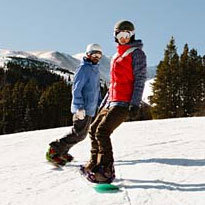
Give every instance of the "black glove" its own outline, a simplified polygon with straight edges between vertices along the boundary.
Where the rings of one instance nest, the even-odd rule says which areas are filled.
[[[132,121],[133,118],[133,120],[136,119],[137,115],[138,115],[139,107],[139,106],[134,105],[130,105],[129,108],[129,115]]]

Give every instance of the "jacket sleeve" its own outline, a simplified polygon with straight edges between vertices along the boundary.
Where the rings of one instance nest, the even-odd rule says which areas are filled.
[[[146,61],[146,56],[144,52],[140,49],[138,49],[134,51],[132,57],[133,61],[132,62],[134,78],[134,85],[132,97],[130,104],[134,105],[139,106],[140,103],[142,99],[142,96],[146,79],[146,75],[147,71],[146,66],[147,66]]]
[[[86,70],[85,66],[83,66],[79,68],[75,75],[72,89],[73,105],[76,110],[79,109],[84,109],[84,101],[83,92],[82,92],[85,85],[88,79],[89,75],[87,73],[87,68]]]

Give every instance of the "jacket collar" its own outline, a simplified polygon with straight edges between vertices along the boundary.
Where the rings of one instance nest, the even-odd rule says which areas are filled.
[[[123,45],[118,44],[117,47],[117,53],[120,55],[122,55],[125,51],[131,47],[131,46],[127,44]]]
[[[141,40],[135,40],[131,43],[130,43],[123,45],[118,44],[117,47],[117,53],[121,55],[128,49],[132,47],[137,47],[141,49],[142,49],[143,44]]]
[[[94,64],[85,57],[83,57],[83,59],[81,63],[81,65],[90,65],[90,67],[91,67],[93,71],[98,72],[99,72],[99,63],[95,64]]]
[[[99,65],[99,61],[97,64],[93,64],[92,61],[91,61],[85,57],[83,57],[82,63],[84,64],[88,64],[94,66],[98,65],[97,66]]]

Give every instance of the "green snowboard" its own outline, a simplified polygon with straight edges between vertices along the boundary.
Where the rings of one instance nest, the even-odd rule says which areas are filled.
[[[117,185],[109,184],[98,184],[94,186],[95,191],[99,193],[115,193],[119,191],[120,191],[120,189]]]

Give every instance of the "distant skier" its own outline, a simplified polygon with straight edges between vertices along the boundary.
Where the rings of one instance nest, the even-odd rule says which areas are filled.
[[[141,40],[135,40],[135,32],[133,23],[126,21],[121,21],[116,23],[114,30],[114,36],[117,43],[117,53],[113,58],[111,64],[109,93],[107,96],[107,101],[104,106],[98,114],[91,126],[89,133],[91,141],[91,159],[85,166],[81,166],[81,171],[91,182],[100,183],[110,183],[114,180],[115,176],[114,166],[113,165],[114,161],[111,141],[110,136],[113,131],[127,118],[129,111],[132,115],[138,111],[143,91],[146,78],[146,56],[142,50],[143,45]]]
[[[100,45],[96,44],[89,44],[86,49],[86,54],[83,59],[79,67],[76,71],[73,84],[72,91],[72,96],[71,111],[74,115],[73,116],[73,126],[71,132],[65,136],[58,140],[51,142],[48,152],[46,154],[48,161],[49,161],[57,165],[64,165],[68,162],[72,161],[73,158],[68,152],[72,146],[85,139],[86,135],[87,135],[88,131],[92,118],[95,114],[97,107],[100,103],[101,98],[100,89],[100,81],[99,66],[99,62],[102,56],[102,49]]]

